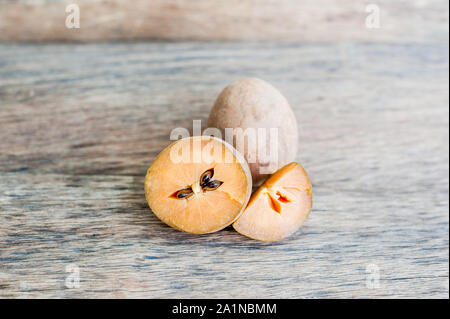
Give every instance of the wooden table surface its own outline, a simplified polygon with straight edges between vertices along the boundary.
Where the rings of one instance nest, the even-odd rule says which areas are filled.
[[[282,42],[224,43],[214,42],[82,44],[0,44],[0,298],[68,297],[109,298],[119,297],[184,298],[200,297],[241,298],[385,298],[415,297],[449,298],[449,152],[448,43],[431,42],[427,43],[304,43]],[[303,164],[312,179],[315,202],[312,214],[300,231],[290,238],[279,243],[267,244],[247,239],[229,228],[211,235],[195,236],[177,231],[160,222],[149,210],[144,195],[143,184],[146,170],[158,153],[170,143],[169,134],[174,127],[191,128],[194,119],[205,121],[216,96],[224,86],[242,76],[257,76],[270,82],[280,89],[291,103],[299,122],[300,142],[297,160]],[[73,288],[66,284],[70,264],[79,268],[80,286]]]

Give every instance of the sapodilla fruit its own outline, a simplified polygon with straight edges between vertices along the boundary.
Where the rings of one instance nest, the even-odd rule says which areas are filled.
[[[224,140],[231,143],[243,155],[250,167],[254,186],[258,186],[273,173],[283,166],[295,160],[298,144],[298,128],[296,118],[294,113],[285,97],[272,85],[258,78],[242,78],[226,87],[217,98],[210,112],[207,127],[219,129]],[[262,132],[265,137],[265,141],[259,137]],[[271,143],[271,139],[275,140],[275,147]],[[230,132],[228,137],[226,130]],[[278,135],[275,136],[274,129]]]
[[[234,149],[231,145],[217,138],[206,136],[197,136],[181,139],[171,144],[158,155],[148,170],[145,180],[145,190],[146,198],[151,209],[158,218],[170,226],[179,230],[196,234],[201,234],[213,232],[220,230],[231,224],[239,217],[249,200],[252,188],[252,179],[248,165],[241,154]]]
[[[233,225],[236,231],[245,236],[262,241],[278,241],[294,233],[301,226],[308,216],[312,207],[312,194],[310,182],[304,169],[300,164],[293,162],[283,167],[276,172],[262,184],[252,196],[244,212],[241,216]]]

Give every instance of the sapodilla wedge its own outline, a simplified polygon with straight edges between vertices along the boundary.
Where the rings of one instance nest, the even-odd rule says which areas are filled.
[[[146,198],[151,209],[158,218],[170,226],[179,230],[196,234],[201,234],[213,232],[220,230],[231,224],[239,217],[249,200],[252,188],[252,179],[249,167],[242,155],[229,144],[217,138],[206,136],[196,136],[182,139],[171,144],[158,155],[148,170],[145,180],[145,190]]]
[[[234,229],[241,234],[254,239],[264,241],[278,241],[294,233],[301,226],[308,216],[312,207],[312,194],[310,181],[304,169],[300,164],[293,162],[281,168],[268,178],[257,190],[252,196],[245,211],[233,225]]]

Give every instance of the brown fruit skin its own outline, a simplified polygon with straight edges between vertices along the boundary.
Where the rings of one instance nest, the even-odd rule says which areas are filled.
[[[218,128],[221,131],[223,140],[225,137],[225,128],[241,128],[244,130],[248,128],[266,128],[268,132],[270,128],[278,128],[278,162],[268,162],[258,157],[258,149],[255,147],[244,147],[245,149],[236,144],[236,136],[233,137],[233,145],[237,150],[243,154],[249,165],[253,179],[253,185],[258,186],[272,173],[286,164],[295,160],[298,147],[298,128],[295,115],[285,97],[274,87],[268,83],[258,78],[243,78],[228,86],[222,91],[216,100],[211,112],[206,126]],[[260,173],[260,168],[270,167],[270,173],[266,174]],[[266,138],[266,147],[269,151],[269,138]],[[258,145],[251,141],[250,145]]]

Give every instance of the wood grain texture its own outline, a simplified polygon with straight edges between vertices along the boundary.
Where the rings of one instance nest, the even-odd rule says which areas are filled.
[[[445,0],[379,0],[375,1],[357,0],[209,0],[101,0],[97,1],[85,0],[42,0],[38,1],[20,0],[0,0],[0,41],[100,41],[156,39],[183,40],[235,40],[278,39],[308,41],[351,40],[403,42],[420,41],[448,41],[449,3]],[[69,29],[65,27],[66,16],[65,7],[72,3],[78,4],[80,9],[80,29]],[[366,18],[374,11],[367,11],[369,3],[377,5],[380,11],[380,29],[368,29],[365,24]]]
[[[200,43],[129,43],[74,45],[0,45],[0,298],[71,297],[148,297],[333,298],[382,298],[417,297],[449,298],[449,147],[448,46],[444,44],[394,44]],[[205,121],[215,98],[224,86],[242,76],[256,76],[271,82],[284,93],[295,111],[300,127],[299,160],[307,170],[313,183],[315,203],[310,217],[300,231],[288,240],[273,244],[260,243],[246,238],[229,229],[209,235],[195,236],[174,230],[160,222],[149,210],[144,196],[143,183],[146,170],[157,154],[169,143],[169,132],[176,127],[191,128],[193,118]],[[66,265],[80,266],[81,288],[71,289],[65,287]],[[372,263],[379,267],[380,288],[368,288],[366,268]]]

